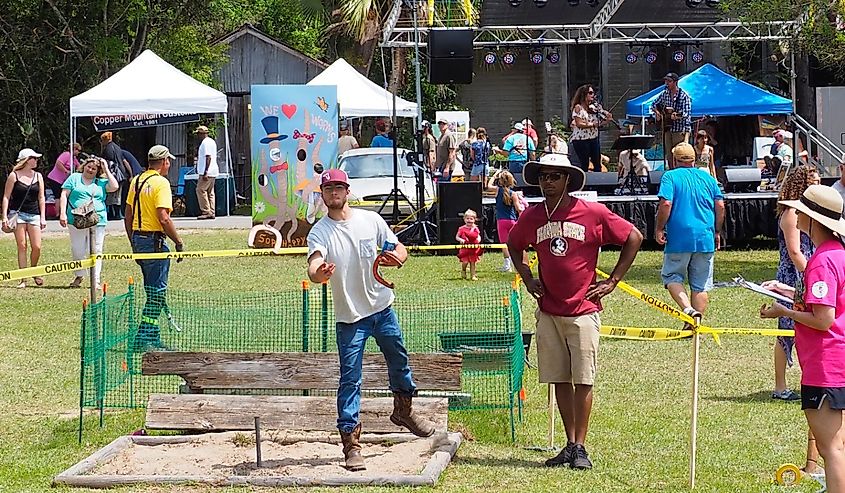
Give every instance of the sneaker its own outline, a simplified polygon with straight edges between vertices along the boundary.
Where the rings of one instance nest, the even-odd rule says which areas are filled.
[[[565,466],[571,464],[574,451],[575,443],[569,442],[566,447],[561,450],[555,457],[548,459],[543,463],[547,467],[556,467]]]
[[[504,265],[498,269],[501,272],[512,272],[512,268],[511,270],[510,266],[504,266]]]
[[[788,401],[793,401],[800,400],[800,396],[796,393],[790,389],[786,389],[786,390],[779,392],[776,391],[772,393],[772,398],[774,399]]]
[[[571,464],[571,468],[581,470],[585,470],[592,469],[593,465],[583,444],[575,444],[573,447],[573,454]]]

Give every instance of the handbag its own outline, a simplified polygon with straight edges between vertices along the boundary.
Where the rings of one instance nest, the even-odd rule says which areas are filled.
[[[99,216],[95,210],[93,200],[90,200],[81,206],[71,210],[73,217],[73,224],[76,229],[87,229],[96,226],[99,222]]]
[[[17,214],[13,214],[8,217],[8,221],[2,224],[2,227],[0,227],[4,233],[12,233],[15,231],[17,223]]]

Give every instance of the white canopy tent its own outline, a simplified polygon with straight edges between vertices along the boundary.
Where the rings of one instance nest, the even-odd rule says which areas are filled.
[[[140,114],[158,115],[176,113],[222,113],[224,117],[224,128],[226,148],[225,177],[230,175],[231,156],[229,143],[227,109],[228,104],[226,95],[194,79],[171,65],[150,50],[146,50],[139,56],[116,73],[98,85],[70,99],[70,143],[76,142],[76,118],[83,117]],[[229,205],[229,197],[227,196],[227,213]],[[227,183],[227,195],[229,188]]]
[[[394,95],[368,79],[349,64],[341,57],[306,84],[309,85],[337,86],[337,96],[340,108],[340,116],[344,118],[355,117],[380,116],[392,116]],[[400,98],[396,97],[396,116],[414,118],[418,116],[417,104]]]

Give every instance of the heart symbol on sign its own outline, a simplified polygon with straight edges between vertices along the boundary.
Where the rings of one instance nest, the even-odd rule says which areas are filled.
[[[291,119],[294,114],[295,114],[297,109],[296,105],[292,105],[284,104],[281,106],[283,114],[289,119]]]

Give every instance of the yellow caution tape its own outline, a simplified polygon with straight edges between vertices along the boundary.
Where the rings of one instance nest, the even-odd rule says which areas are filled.
[[[726,328],[715,328],[703,325],[698,325],[693,318],[663,301],[642,292],[621,280],[616,286],[622,291],[644,302],[653,308],[669,315],[688,324],[692,329],[676,331],[684,335],[680,337],[672,337],[676,339],[690,337],[695,333],[712,335],[717,343],[719,343],[718,334],[739,335],[776,336],[794,337],[794,330],[770,329]],[[621,337],[631,339],[658,340],[670,340],[666,338],[662,339],[658,336],[653,337]],[[627,328],[616,328],[635,331],[640,330],[672,330],[670,329],[649,329]],[[596,268],[597,275],[609,279],[609,275]],[[606,335],[610,337],[616,337],[611,334]]]
[[[24,279],[30,277],[38,277],[66,272],[76,270],[88,269],[96,264],[92,258],[88,258],[83,260],[62,262],[10,271],[0,272],[0,281],[10,281]]]
[[[603,325],[600,329],[600,335],[605,337],[634,340],[674,340],[688,338],[693,335],[693,331],[689,330],[685,330],[662,328],[640,328],[630,327],[608,326]]]
[[[97,254],[85,259],[74,261],[69,261],[9,271],[0,271],[0,281],[10,281],[33,277],[37,277],[90,268],[94,265],[95,260],[125,260],[184,259],[216,258],[231,257],[259,257],[308,254],[308,247],[291,247],[280,249],[276,251],[269,249],[245,249],[177,252],[105,254]],[[407,251],[454,250],[465,248],[500,249],[507,245],[501,244],[480,244],[476,245],[442,245],[420,246],[407,246]]]
[[[671,306],[667,303],[652,296],[646,294],[631,286],[623,281],[621,281],[617,284],[617,288],[642,301],[657,310],[667,314],[692,326],[697,326],[696,321],[691,317],[680,310]],[[600,277],[609,278],[609,275],[596,268],[596,272]]]

